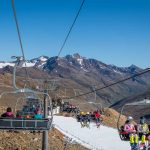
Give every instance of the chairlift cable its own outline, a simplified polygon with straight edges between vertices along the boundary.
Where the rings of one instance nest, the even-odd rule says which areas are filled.
[[[142,75],[146,73],[150,72],[150,68],[146,68],[148,69],[144,69],[144,71],[138,73],[126,78],[113,83],[100,88],[94,89],[96,90],[91,91],[81,94],[67,98],[67,99],[71,99],[79,97],[90,94],[96,91],[99,91],[112,86],[123,82],[131,79]]]
[[[27,83],[27,77],[29,80],[29,76],[26,66],[27,68],[26,62],[25,55],[22,42],[21,36],[20,32],[19,25],[17,17],[17,13],[16,12],[14,0],[12,0],[12,8],[15,22],[18,36],[20,46],[22,55],[23,56],[23,60],[25,64],[26,80]]]
[[[111,83],[113,82],[111,81],[115,82],[119,81],[123,79],[124,78],[118,78],[118,80],[117,81],[115,80],[116,81],[110,80],[107,81]],[[94,92],[96,91],[93,91],[93,87],[96,88],[94,87],[101,88],[97,85],[99,84],[96,84],[92,85],[92,91]],[[140,73],[141,72],[136,72],[136,74]],[[136,82],[138,80],[134,79],[134,77],[133,78]],[[105,86],[107,83],[104,83]],[[134,75],[132,72],[133,77]],[[108,69],[110,68],[108,67],[107,67]],[[102,80],[104,79],[102,78],[101,78]],[[148,67],[148,69],[149,69],[149,68]]]
[[[56,61],[60,55],[72,31],[75,24],[80,14],[81,11],[85,2],[85,0],[83,0],[76,15],[72,24],[71,25],[68,32],[61,47],[60,48],[57,56],[56,56]],[[55,69],[57,69],[55,68]],[[52,60],[53,61],[53,60]],[[55,66],[56,67],[56,66]]]
[[[73,22],[71,25],[67,34],[62,45],[59,50],[58,55],[56,57],[56,62],[61,53],[70,35],[77,20],[79,16],[85,2],[85,0],[82,0],[82,2],[79,8],[79,10],[78,10]],[[55,65],[55,70],[57,66],[58,65]],[[53,61],[53,60],[52,59],[52,61]],[[55,84],[54,85],[55,87]]]
[[[59,57],[67,41],[74,26],[79,16],[85,2],[85,0],[83,0],[77,13],[73,22],[70,27],[68,32],[62,45],[58,53],[57,58]]]

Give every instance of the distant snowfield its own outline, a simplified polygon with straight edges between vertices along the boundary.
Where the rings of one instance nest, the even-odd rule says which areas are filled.
[[[12,63],[1,63],[0,61],[0,68],[3,68],[7,66],[12,66],[12,67],[16,64]]]
[[[15,65],[15,63],[0,63],[0,68],[3,68],[7,66],[11,66],[14,67]],[[32,67],[36,64],[35,63],[27,62],[25,63],[24,63],[22,67]]]
[[[69,117],[58,116],[54,116],[54,123],[56,128],[67,136],[74,139],[75,141],[88,148],[94,150],[130,150],[130,147],[129,142],[121,141],[118,134],[117,130],[104,126],[99,127],[101,128],[97,128],[95,124],[91,122],[90,129],[85,127],[83,128],[82,129],[80,123],[76,121],[76,119]]]

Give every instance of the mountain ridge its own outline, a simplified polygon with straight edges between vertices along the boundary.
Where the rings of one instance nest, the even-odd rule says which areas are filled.
[[[131,68],[135,69],[136,68],[143,69],[133,64],[129,65],[131,66],[125,67],[119,67],[115,65],[111,64],[106,64],[102,62],[99,60],[92,58],[88,58],[84,57],[77,53],[76,53],[72,55],[67,55],[63,57],[58,57],[58,59],[67,59],[69,62],[70,57],[73,61],[74,58],[74,62],[76,59],[81,66],[82,66],[82,61],[88,60],[92,62],[91,63],[95,61],[101,63],[103,67],[104,65],[105,67],[107,66],[111,68],[111,67],[115,69],[115,68],[117,69],[121,68],[119,69]],[[33,63],[32,64],[31,66],[26,65],[28,66],[26,67],[32,67],[36,64],[34,63],[41,62],[45,62],[52,59],[57,59],[57,56],[50,57],[43,55],[40,56],[36,58],[33,58],[29,60],[26,61],[27,65],[29,63]],[[14,62],[12,61],[0,61],[0,68],[2,68],[8,65],[9,66],[14,66]],[[71,61],[70,63],[72,63]]]
[[[65,57],[61,57],[53,56],[55,57],[42,56],[26,61],[27,69],[30,77],[34,79],[36,78],[40,79],[47,78],[57,78],[60,80],[58,84],[59,89],[64,90],[62,89],[69,88],[67,97],[71,97],[74,92],[74,89],[78,89],[79,93],[83,93],[91,91],[91,89],[96,88],[100,88],[135,74],[142,71],[143,69],[137,66],[133,65],[126,67],[118,67],[114,65],[108,65],[100,61],[95,59],[91,59],[81,56],[77,53],[72,55],[66,55]],[[140,92],[145,92],[150,86],[150,73],[137,77],[132,80],[127,81],[101,91],[97,91],[96,94],[97,94],[96,101],[101,102],[105,106],[109,106],[116,102],[124,97],[127,97],[134,94],[138,94]],[[0,63],[0,73],[12,73],[14,62],[10,63],[12,64],[6,63],[6,67],[4,64]],[[93,93],[83,97],[78,98],[83,99],[87,101],[95,101],[94,95]],[[23,68],[17,71],[17,75],[24,76],[25,73]]]

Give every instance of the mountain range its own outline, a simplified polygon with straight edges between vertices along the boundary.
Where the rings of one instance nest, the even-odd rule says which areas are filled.
[[[81,56],[77,53],[72,55],[67,55],[64,57],[54,57],[42,56],[26,61],[26,64],[23,64],[23,66],[26,66],[29,74],[30,78],[40,81],[43,79],[50,79],[54,81],[55,78],[55,83],[56,87],[55,92],[58,96],[58,91],[64,93],[65,90],[65,97],[70,97],[91,91],[95,90],[94,89],[103,87],[120,80],[135,74],[142,71],[143,69],[135,65],[132,65],[128,67],[118,67],[114,65],[109,65],[95,59],[89,59],[85,57]],[[142,94],[150,89],[150,72],[135,78],[113,86],[103,90],[87,95],[81,97],[73,98],[76,100],[81,100],[98,102],[102,103],[102,105],[106,106],[110,106],[114,104],[121,100],[134,95]],[[13,62],[6,62],[0,61],[0,74],[10,73],[12,74],[13,67],[15,63]],[[24,76],[25,73],[24,68],[17,70],[17,76]],[[96,93],[96,98],[95,96]]]

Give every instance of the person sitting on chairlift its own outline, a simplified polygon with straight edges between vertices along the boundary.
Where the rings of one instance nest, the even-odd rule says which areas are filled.
[[[38,108],[35,112],[34,118],[37,119],[42,119],[43,117],[42,113],[41,115],[41,110],[39,109]]]
[[[21,111],[17,110],[16,114],[16,118],[22,118],[22,114]]]
[[[14,117],[11,107],[8,107],[5,113],[2,114],[1,117],[6,117],[13,118]]]
[[[90,124],[91,120],[91,116],[89,112],[87,112],[85,116],[85,120]]]
[[[136,148],[138,144],[138,135],[136,134],[136,130],[134,124],[132,123],[133,121],[133,117],[131,116],[129,116],[126,121],[124,127],[124,131],[128,133],[129,133],[130,144],[132,148]]]
[[[139,136],[141,139],[141,143],[145,145],[146,143],[146,136],[149,132],[149,128],[147,123],[144,121],[147,120],[143,117],[141,117],[140,120],[140,124],[138,124],[137,128],[138,134],[139,132]]]

